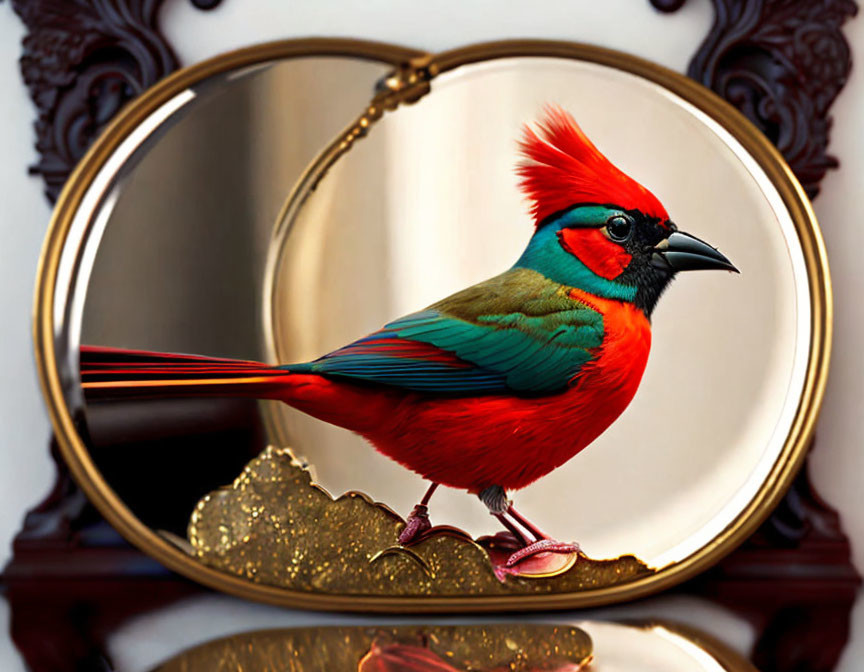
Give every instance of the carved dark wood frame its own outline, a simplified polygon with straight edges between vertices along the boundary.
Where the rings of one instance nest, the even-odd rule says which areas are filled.
[[[849,46],[841,31],[844,22],[858,12],[854,0],[713,0],[715,12],[714,25],[690,62],[687,74],[733,104],[751,120],[779,149],[811,198],[818,194],[819,183],[829,169],[838,167],[838,161],[827,153],[831,121],[829,109],[848,79],[852,64]],[[650,0],[655,7],[666,12],[673,12],[683,6],[686,0]]]
[[[112,532],[76,487],[56,451],[52,449],[58,472],[56,485],[46,500],[28,514],[14,544],[14,556],[4,571],[3,581],[12,610],[12,637],[32,670],[112,670],[103,645],[109,633],[126,618],[204,589],[163,569]],[[811,197],[817,196],[821,178],[839,162],[827,153],[830,125],[829,108],[849,77],[852,56],[840,28],[858,10],[853,0],[714,0],[715,23],[689,65],[688,75],[720,94],[750,118],[781,151]],[[158,12],[164,0],[12,0],[12,7],[28,28],[20,61],[22,75],[39,114],[35,126],[40,160],[29,170],[43,177],[47,199],[54,201],[72,169],[107,122],[130,100],[178,67],[178,60],[158,28]],[[676,590],[713,599],[749,617],[759,634],[752,661],[763,671],[832,671],[848,638],[849,617],[861,580],[850,559],[850,548],[838,515],[814,491],[805,468],[780,506],[754,536],[715,568]],[[649,0],[660,11],[675,12],[687,0]],[[190,0],[201,9],[214,8],[221,0]],[[249,419],[238,410],[238,427]],[[50,631],[53,645],[44,646]]]
[[[40,159],[29,171],[43,177],[46,195],[53,204],[71,171],[107,122],[130,100],[179,67],[178,59],[158,27],[158,14],[164,0],[12,0],[12,7],[28,28],[20,61],[22,76],[38,112],[35,124],[36,146]],[[189,0],[199,9],[213,9],[221,0]]]

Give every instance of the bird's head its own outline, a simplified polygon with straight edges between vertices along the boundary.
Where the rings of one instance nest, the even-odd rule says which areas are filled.
[[[658,299],[676,273],[687,270],[714,269],[737,271],[730,261],[713,247],[689,234],[679,231],[660,202],[650,191],[617,168],[592,144],[569,113],[551,106],[539,126],[539,135],[529,127],[525,128],[520,147],[526,160],[518,168],[523,189],[531,200],[537,230],[516,266],[537,270],[552,280],[602,297],[632,302],[650,316]]]

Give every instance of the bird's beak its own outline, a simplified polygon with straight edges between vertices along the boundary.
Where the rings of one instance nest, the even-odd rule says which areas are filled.
[[[722,254],[716,249],[698,238],[685,233],[676,231],[656,246],[655,245],[651,261],[655,267],[673,271],[702,270],[727,270],[738,273],[738,269]]]

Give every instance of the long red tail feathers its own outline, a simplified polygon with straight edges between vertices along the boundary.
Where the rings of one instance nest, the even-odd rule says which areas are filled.
[[[246,397],[268,399],[279,399],[291,374],[286,370],[259,362],[187,355],[161,353],[94,346],[82,346],[80,350],[80,372],[83,389],[88,400],[111,399],[139,399],[177,397]]]

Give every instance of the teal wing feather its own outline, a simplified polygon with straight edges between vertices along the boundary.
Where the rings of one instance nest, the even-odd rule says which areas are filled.
[[[546,394],[565,389],[586,363],[592,360],[603,339],[603,315],[569,297],[565,288],[528,269],[514,269],[502,275],[462,291],[421,311],[390,322],[383,329],[308,364],[290,366],[291,371],[308,372],[394,386],[416,391],[450,395],[465,395],[499,393]]]

